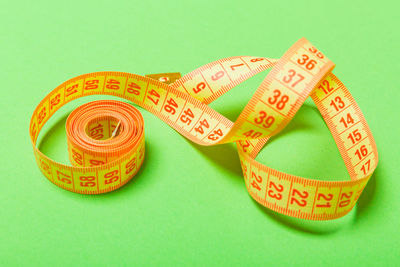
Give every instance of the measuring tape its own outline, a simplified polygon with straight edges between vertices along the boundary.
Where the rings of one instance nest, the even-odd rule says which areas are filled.
[[[334,65],[323,53],[302,37],[279,60],[259,57],[244,56],[227,58],[210,63],[197,69],[182,77],[178,73],[143,76],[119,72],[100,72],[81,75],[63,83],[46,96],[36,108],[30,122],[30,135],[37,164],[44,175],[53,183],[67,190],[84,194],[96,194],[112,191],[128,182],[139,169],[143,161],[145,152],[143,119],[139,111],[131,105],[118,101],[94,101],[79,107],[70,114],[66,122],[69,156],[72,166],[58,163],[44,155],[36,146],[37,137],[43,126],[58,109],[74,99],[89,95],[102,94],[117,96],[129,100],[154,114],[191,141],[206,146],[236,142],[246,186],[250,195],[262,205],[280,213],[304,219],[325,220],[341,217],[352,209],[372,174],[378,162],[378,155],[375,142],[362,113],[347,89],[332,72]],[[309,179],[288,174],[272,169],[254,160],[270,137],[281,131],[291,120],[309,95],[321,113],[333,136],[350,175],[350,181],[324,181]],[[243,81],[268,68],[272,68],[235,122],[230,121],[207,105]]]

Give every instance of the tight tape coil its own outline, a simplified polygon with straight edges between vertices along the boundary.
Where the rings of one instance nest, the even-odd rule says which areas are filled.
[[[63,177],[64,182],[68,183],[78,190],[79,193],[102,193],[116,189],[130,180],[140,167],[144,158],[144,122],[141,113],[133,106],[120,101],[93,101],[79,107],[72,112],[67,119],[66,126],[69,156],[71,164],[75,166],[92,166],[103,165],[107,163],[112,162],[120,157],[125,157],[128,159],[123,170],[117,169],[99,176],[98,169],[96,175],[88,173],[84,176],[80,176],[78,184],[73,184],[75,180],[68,177]],[[105,188],[101,188],[98,186],[112,184],[113,186]],[[102,169],[106,171],[109,169]]]
[[[354,206],[378,163],[378,155],[375,142],[362,113],[348,90],[332,72],[334,65],[323,53],[302,37],[279,60],[260,57],[245,56],[228,58],[216,61],[199,68],[180,78],[175,74],[152,75],[148,77],[123,72],[101,72],[85,74],[66,81],[55,89],[42,100],[33,113],[29,130],[37,163],[43,174],[53,183],[65,189],[78,193],[95,194],[111,191],[128,182],[141,166],[144,156],[143,120],[139,112],[128,104],[117,101],[97,101],[86,104],[71,113],[67,121],[67,130],[69,155],[72,166],[56,163],[36,148],[37,137],[44,124],[60,107],[77,98],[95,94],[113,95],[129,100],[154,114],[188,139],[198,144],[207,146],[231,142],[236,142],[246,185],[250,195],[262,205],[280,213],[295,217],[316,220],[326,220],[340,217],[348,213]],[[278,133],[289,123],[309,95],[313,99],[333,136],[350,175],[350,181],[322,181],[295,176],[272,169],[254,160],[270,137]],[[268,68],[272,68],[234,123],[207,105],[243,81]]]

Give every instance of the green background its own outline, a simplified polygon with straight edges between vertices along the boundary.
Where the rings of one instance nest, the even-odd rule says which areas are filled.
[[[399,155],[399,20],[397,1],[176,1],[163,2],[147,1],[14,1],[2,2],[0,12],[0,80],[1,84],[0,119],[1,160],[0,167],[0,265],[108,265],[248,265],[369,265],[398,264],[400,252]],[[45,179],[36,166],[28,133],[29,120],[35,107],[48,92],[67,79],[89,72],[111,70],[141,74],[179,71],[184,74],[206,63],[229,56],[246,55],[278,58],[298,39],[304,36],[338,65],[334,72],[347,86],[363,111],[376,140],[380,158],[379,166],[353,211],[341,219],[324,222],[306,221],[287,217],[265,209],[250,198],[243,183],[236,147],[232,144],[209,147],[194,145],[150,113],[144,111],[146,142],[146,160],[136,179],[114,192],[97,196],[78,195],[58,188]],[[348,179],[344,164],[325,124],[309,98],[287,129],[270,143],[258,157],[259,161],[277,169],[298,175],[327,180]],[[108,97],[91,97],[70,103],[53,117],[41,136],[40,149],[48,155],[62,162],[67,162],[66,139],[64,127],[65,116],[77,106],[92,99],[102,99]],[[210,105],[233,121],[267,73],[261,73]]]

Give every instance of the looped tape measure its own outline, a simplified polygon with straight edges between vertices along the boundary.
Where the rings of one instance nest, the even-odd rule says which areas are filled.
[[[208,146],[231,142],[236,142],[246,186],[251,196],[262,205],[280,213],[299,218],[318,220],[334,219],[343,216],[352,209],[372,174],[378,162],[378,155],[375,142],[362,113],[347,89],[332,72],[334,65],[323,53],[302,37],[279,60],[259,57],[244,56],[227,58],[207,64],[182,77],[177,73],[142,76],[134,74],[118,72],[100,72],[81,75],[63,83],[47,95],[36,108],[31,118],[29,131],[37,164],[44,175],[54,184],[70,191],[86,194],[97,194],[111,191],[127,183],[139,169],[144,159],[144,134],[143,119],[139,111],[131,105],[118,101],[96,101],[83,105],[71,113],[67,120],[68,153],[72,166],[58,163],[44,155],[36,146],[37,137],[43,126],[58,109],[74,99],[93,94],[103,94],[116,96],[129,100],[154,114],[188,139],[198,144]],[[290,121],[308,96],[312,98],[321,113],[333,136],[350,175],[350,181],[321,181],[291,175],[270,168],[256,161],[255,157],[270,137],[281,131]],[[235,122],[230,121],[207,105],[240,83],[260,72],[272,68]]]

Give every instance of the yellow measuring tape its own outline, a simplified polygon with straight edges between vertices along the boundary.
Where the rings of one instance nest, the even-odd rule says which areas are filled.
[[[81,75],[63,83],[46,96],[36,108],[31,119],[29,130],[37,163],[44,175],[54,184],[70,191],[86,194],[97,194],[111,191],[127,183],[140,168],[144,157],[144,134],[143,119],[139,111],[131,105],[118,101],[95,101],[84,105],[73,111],[67,119],[67,131],[69,155],[72,166],[57,163],[46,156],[36,147],[37,137],[43,126],[58,109],[74,99],[93,94],[103,94],[116,96],[129,100],[154,114],[188,139],[198,144],[207,146],[231,142],[236,142],[247,189],[252,197],[262,205],[280,213],[299,218],[318,220],[334,219],[343,216],[352,209],[372,174],[378,162],[378,155],[375,142],[362,113],[347,89],[336,76],[331,73],[335,64],[303,37],[293,45],[279,60],[266,58],[246,56],[228,58],[207,64],[180,78],[179,74],[155,75],[147,77],[134,74],[117,72],[100,72]],[[255,158],[268,139],[282,130],[291,120],[308,96],[312,98],[330,129],[350,175],[350,181],[323,181],[304,178],[277,171],[257,162]],[[207,105],[240,83],[260,72],[272,68],[235,122],[230,121]]]

